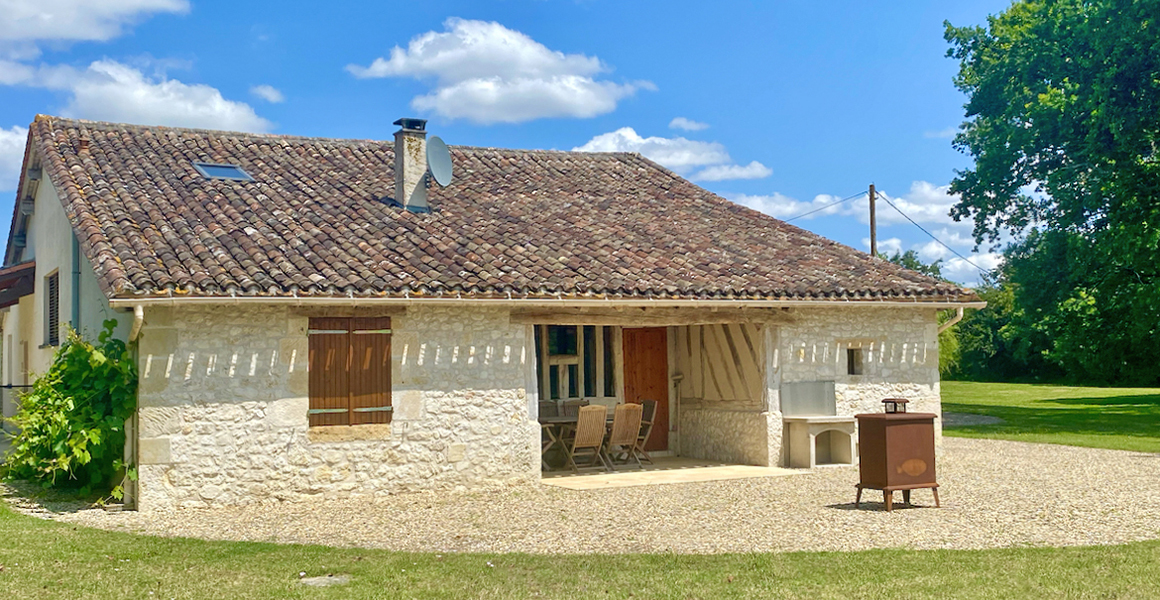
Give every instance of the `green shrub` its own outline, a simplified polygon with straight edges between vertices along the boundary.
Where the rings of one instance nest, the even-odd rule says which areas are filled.
[[[109,493],[120,498],[120,479],[124,474],[123,451],[125,439],[124,422],[133,414],[136,404],[137,375],[135,364],[124,342],[112,336],[116,320],[107,320],[95,346],[71,330],[65,342],[57,351],[47,372],[35,380],[31,389],[20,398],[20,408],[11,421],[21,429],[14,440],[3,471],[6,478],[38,481],[46,486],[79,488],[82,494]]]

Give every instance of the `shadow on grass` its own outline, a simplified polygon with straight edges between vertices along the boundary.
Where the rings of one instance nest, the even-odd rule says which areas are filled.
[[[1106,397],[1062,398],[1033,400],[1034,403],[1047,403],[1074,406],[1081,406],[1085,405],[1106,407],[1111,406],[1124,406],[1147,407],[1160,419],[1160,394],[1151,394],[1147,395],[1114,396]]]
[[[1160,452],[1160,396],[1147,396],[1038,400],[1019,406],[955,403],[944,408],[949,411],[988,415],[1003,419],[1003,423],[966,426],[945,426],[946,431],[952,435],[958,433],[972,437],[1005,437],[1011,439],[1035,437],[1033,441],[1138,450],[1148,452]],[[1108,440],[1107,444],[1092,444],[1091,438],[1101,436]],[[1124,443],[1116,442],[1112,438],[1119,438]]]

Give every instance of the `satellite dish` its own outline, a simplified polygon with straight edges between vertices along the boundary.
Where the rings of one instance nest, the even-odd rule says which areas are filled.
[[[428,170],[439,185],[445,187],[451,184],[452,178],[452,165],[448,147],[438,136],[434,136],[428,139],[426,151]]]

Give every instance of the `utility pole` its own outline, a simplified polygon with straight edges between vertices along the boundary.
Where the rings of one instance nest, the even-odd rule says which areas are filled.
[[[875,186],[872,182],[869,187],[868,200],[869,198],[869,214],[870,236],[870,254],[876,258],[878,257],[877,246],[876,219],[875,207],[876,191]]]

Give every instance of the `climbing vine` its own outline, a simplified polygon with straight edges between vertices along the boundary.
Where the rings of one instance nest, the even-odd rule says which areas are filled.
[[[4,466],[5,478],[39,481],[47,487],[78,487],[82,494],[109,493],[120,500],[122,493],[120,482],[125,475],[133,476],[122,460],[125,440],[124,422],[133,414],[136,404],[137,374],[133,359],[125,343],[113,337],[116,320],[106,320],[95,344],[70,331],[66,340],[56,352],[49,370],[35,380],[31,389],[20,398],[20,408],[11,420],[19,428]]]

